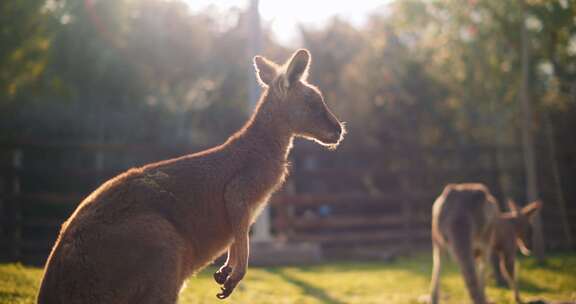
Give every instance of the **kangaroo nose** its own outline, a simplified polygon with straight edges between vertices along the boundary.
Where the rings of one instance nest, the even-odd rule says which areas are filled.
[[[337,123],[336,126],[335,131],[336,129],[335,135],[336,133],[337,137],[340,137],[341,136],[343,131],[342,127],[340,123]]]
[[[331,138],[333,142],[337,142],[342,137],[343,131],[342,125],[340,123],[336,123],[333,130],[334,130],[332,135]]]
[[[330,111],[327,111],[327,127],[329,127],[325,130],[332,134],[326,134],[331,142],[335,143],[339,142],[342,136],[345,131],[342,124],[339,121]]]

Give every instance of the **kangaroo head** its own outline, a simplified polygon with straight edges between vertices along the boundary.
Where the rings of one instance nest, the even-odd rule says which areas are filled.
[[[279,66],[273,62],[261,56],[255,56],[254,63],[259,82],[266,89],[264,105],[271,114],[275,123],[282,124],[291,131],[293,135],[311,139],[331,148],[335,148],[341,141],[345,132],[343,125],[328,108],[319,89],[306,82],[310,61],[310,53],[303,48],[294,53],[291,57],[283,66]]]
[[[536,213],[542,207],[542,203],[540,201],[536,201],[529,204],[522,208],[519,208],[517,204],[513,200],[508,200],[508,204],[510,211],[504,216],[513,222],[514,230],[517,245],[521,252],[525,255],[530,255],[530,251],[526,245],[528,241],[530,235],[531,229],[531,224]]]

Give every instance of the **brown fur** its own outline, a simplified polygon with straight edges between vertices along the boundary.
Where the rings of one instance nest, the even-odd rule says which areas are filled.
[[[307,50],[298,50],[284,67],[280,67],[258,55],[254,60],[259,80],[265,89],[253,115],[245,126],[222,145],[206,151],[132,169],[108,181],[86,198],[64,224],[47,263],[38,298],[38,303],[175,303],[184,280],[192,274],[200,270],[228,249],[228,258],[225,265],[215,274],[215,280],[223,286],[219,298],[227,298],[245,274],[248,258],[248,229],[270,196],[282,183],[287,173],[287,159],[294,135],[311,138],[333,148],[341,141],[344,131],[342,125],[327,108],[318,89],[308,84],[305,78],[309,64],[310,56]]]
[[[484,290],[485,266],[493,253],[498,258],[501,270],[514,294],[515,301],[521,303],[516,283],[515,258],[516,251],[519,247],[523,253],[528,254],[525,243],[530,224],[529,220],[542,205],[537,201],[520,210],[511,202],[511,212],[501,213],[496,200],[485,186],[481,184],[450,184],[444,188],[443,192],[436,200],[433,206],[432,223],[433,258],[433,270],[431,284],[431,303],[438,303],[441,265],[441,250],[449,250],[459,265],[472,302],[476,304],[483,304],[487,303]]]

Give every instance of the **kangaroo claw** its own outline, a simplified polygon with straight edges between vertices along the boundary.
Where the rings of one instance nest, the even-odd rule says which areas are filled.
[[[225,266],[215,272],[213,276],[215,281],[220,285],[224,284],[228,278],[228,277],[232,270],[232,268],[228,266]]]
[[[218,299],[222,299],[220,300],[227,298],[233,291],[238,283],[238,280],[233,280],[229,278],[228,278],[224,284],[221,288],[221,292],[216,295]]]

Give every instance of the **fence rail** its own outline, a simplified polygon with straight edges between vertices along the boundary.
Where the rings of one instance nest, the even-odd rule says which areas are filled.
[[[504,184],[521,180],[522,170],[518,165],[497,159],[517,159],[518,151],[509,147],[471,147],[464,149],[424,149],[420,152],[412,150],[402,155],[403,160],[418,156],[418,160],[401,166],[381,155],[386,152],[367,149],[350,149],[335,153],[329,153],[304,146],[293,151],[291,175],[284,190],[272,198],[272,229],[278,238],[296,242],[314,242],[326,247],[363,248],[373,246],[402,247],[408,249],[429,244],[430,214],[432,203],[447,182],[483,181],[502,199]],[[167,148],[140,144],[134,145],[78,143],[54,143],[28,141],[16,143],[0,143],[0,251],[5,259],[42,263],[55,239],[62,223],[86,195],[107,179],[131,167],[197,150],[187,146],[174,146]],[[544,221],[549,246],[562,247],[565,243],[559,218],[565,216],[569,217],[572,231],[576,231],[576,209],[569,209],[565,213],[544,198],[546,205]],[[422,161],[422,154],[436,159]],[[399,152],[391,150],[391,155]],[[60,159],[57,163],[52,157]]]

